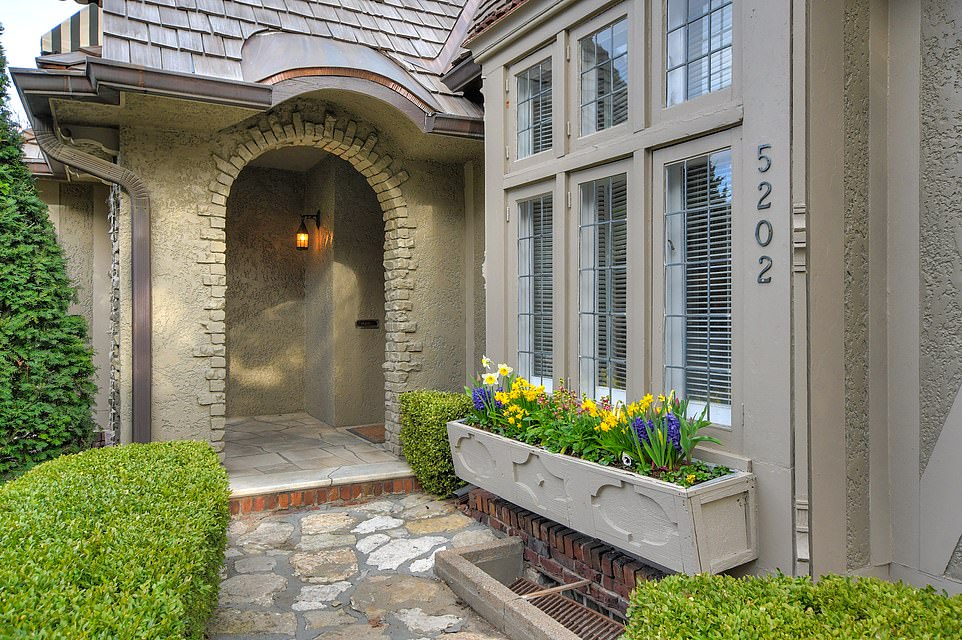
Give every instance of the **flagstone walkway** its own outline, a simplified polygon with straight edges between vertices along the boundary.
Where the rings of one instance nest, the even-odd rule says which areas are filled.
[[[247,638],[262,640],[286,639],[365,640],[381,639],[406,640],[437,638],[456,640],[504,640],[502,636],[459,601],[447,586],[433,576],[434,554],[441,549],[462,547],[494,539],[493,531],[457,511],[452,501],[440,501],[423,494],[382,498],[365,504],[259,516],[237,516],[231,521],[219,606],[207,629],[211,640]]]

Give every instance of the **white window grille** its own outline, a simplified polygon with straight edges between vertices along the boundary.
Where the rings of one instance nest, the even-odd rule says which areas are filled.
[[[665,251],[664,275],[665,279],[665,386],[690,399],[691,413],[698,413],[708,404],[710,418],[715,424],[731,425],[732,379],[732,177],[730,149],[717,152],[666,166]]]
[[[628,20],[624,18],[605,27],[578,41],[581,57],[580,80],[581,134],[586,135],[615,126],[626,121],[628,116]]]
[[[667,105],[671,106],[702,95],[730,86],[732,79],[732,0],[667,0]]]
[[[550,58],[536,64],[517,75],[518,96],[517,101],[517,158],[521,159],[548,150],[552,147],[552,77],[551,62]]]
[[[607,396],[614,401],[625,401],[627,384],[627,322],[626,313],[627,291],[627,190],[626,175],[622,174],[581,184],[579,295],[579,368],[581,391],[594,398]]]
[[[519,298],[518,302],[519,342],[518,365],[519,373],[535,385],[544,385],[549,391],[552,387],[553,363],[552,357],[553,345],[553,206],[551,193],[518,202],[519,220],[518,257]]]

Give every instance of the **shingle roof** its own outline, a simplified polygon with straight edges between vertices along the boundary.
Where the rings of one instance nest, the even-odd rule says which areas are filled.
[[[475,15],[471,26],[467,34],[466,43],[494,24],[526,2],[528,0],[482,0]]]
[[[481,113],[475,106],[451,92],[440,81],[440,75],[462,50],[459,45],[474,16],[465,14],[465,5],[474,6],[472,0],[103,0],[103,58],[166,70],[235,80],[244,79],[241,61],[242,46],[247,39],[260,32],[277,31],[326,38],[371,48],[392,59],[433,94],[446,113],[477,116]]]
[[[170,70],[241,79],[240,55],[242,42],[253,33],[269,29],[326,37],[352,43],[359,43],[412,60],[433,60],[439,55],[464,7],[465,0],[103,0],[104,58]]]

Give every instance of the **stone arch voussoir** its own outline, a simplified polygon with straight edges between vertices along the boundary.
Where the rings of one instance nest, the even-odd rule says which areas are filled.
[[[229,151],[221,155],[214,154],[215,175],[209,185],[209,201],[199,214],[207,221],[201,225],[200,238],[203,249],[198,252],[197,262],[203,270],[203,283],[208,293],[205,306],[207,319],[203,324],[204,338],[193,354],[209,360],[206,374],[208,389],[198,400],[209,409],[212,445],[222,452],[226,415],[227,355],[225,316],[226,281],[226,227],[227,201],[234,180],[251,161],[266,152],[286,147],[305,146],[320,148],[348,162],[363,176],[374,191],[381,206],[384,224],[385,314],[385,423],[388,447],[397,455],[400,451],[398,435],[400,427],[399,397],[408,387],[410,372],[422,370],[422,343],[418,338],[413,295],[414,275],[417,265],[414,234],[415,226],[408,216],[408,208],[401,187],[408,178],[398,161],[380,147],[377,132],[350,119],[327,114],[317,122],[306,118],[297,110],[287,118],[271,115],[241,132],[239,139],[232,134]]]

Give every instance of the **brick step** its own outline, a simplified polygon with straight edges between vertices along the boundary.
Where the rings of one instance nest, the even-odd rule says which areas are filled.
[[[347,483],[338,485],[294,490],[274,491],[240,497],[231,497],[230,502],[230,511],[232,515],[279,511],[327,504],[332,505],[340,505],[358,503],[383,495],[392,495],[421,492],[421,487],[416,478],[411,476],[399,478]]]

